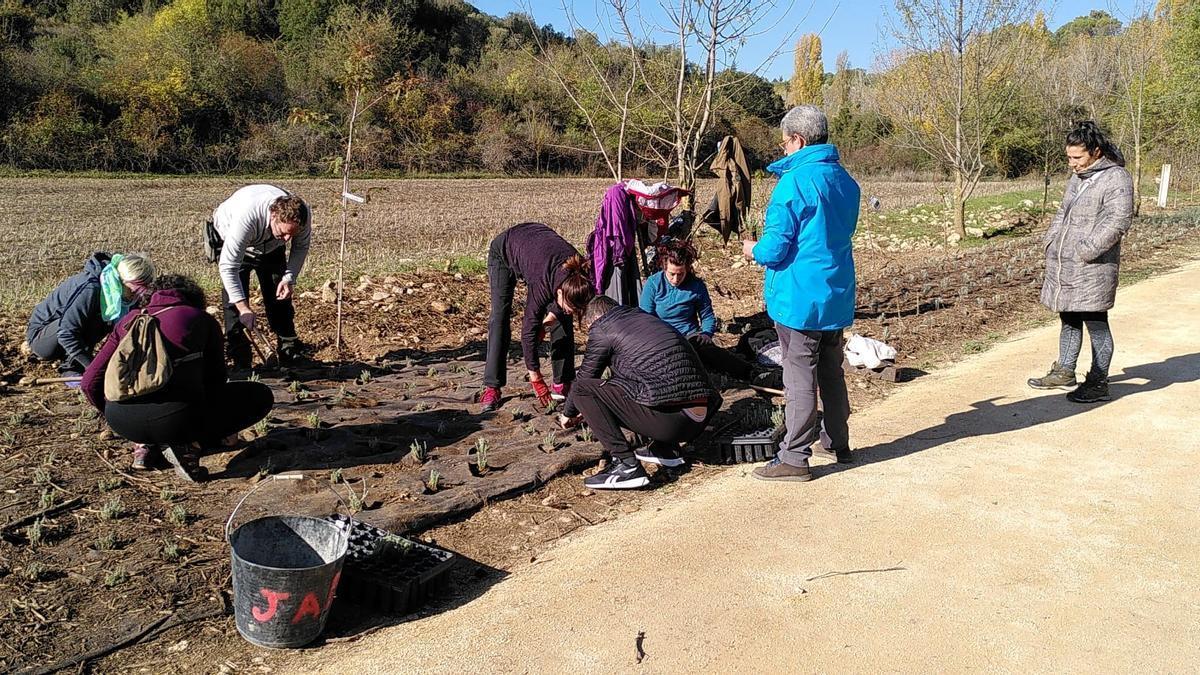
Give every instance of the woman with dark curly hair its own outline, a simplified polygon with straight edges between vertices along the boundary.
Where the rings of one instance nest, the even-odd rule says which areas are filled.
[[[244,381],[228,382],[221,325],[205,311],[205,294],[192,279],[178,275],[161,275],[155,280],[148,304],[139,311],[131,312],[114,328],[113,333],[84,373],[81,389],[92,404],[102,412],[111,430],[134,443],[132,469],[144,470],[161,455],[183,480],[194,481],[206,474],[198,460],[205,450],[227,444],[236,433],[266,417],[273,405],[273,393],[264,383]],[[141,314],[154,315],[173,366],[169,382],[160,390],[123,401],[107,401],[104,394],[106,371],[123,338]]]
[[[741,379],[748,379],[751,372],[751,365],[713,343],[713,335],[716,329],[716,318],[706,283],[695,274],[694,267],[698,254],[690,242],[682,239],[668,238],[663,241],[658,250],[660,271],[650,276],[644,285],[639,305],[642,310],[660,318],[686,337],[698,353],[705,367]]]
[[[1046,261],[1045,279],[1041,295],[1042,303],[1060,315],[1061,324],[1059,357],[1046,376],[1030,379],[1027,384],[1036,389],[1075,389],[1066,397],[1073,402],[1088,403],[1109,400],[1108,373],[1113,351],[1113,340],[1106,312],[1114,305],[1118,281],[1121,239],[1131,226],[1133,210],[1133,183],[1122,156],[1093,121],[1078,122],[1067,135],[1065,153],[1073,173],[1068,182],[1063,201],[1044,238]],[[1084,325],[1089,333],[1092,350],[1092,364],[1083,383],[1076,388],[1076,361],[1081,350]]]

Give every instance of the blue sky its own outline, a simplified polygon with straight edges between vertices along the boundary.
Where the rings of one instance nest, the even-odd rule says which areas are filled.
[[[823,44],[823,59],[827,70],[832,72],[838,52],[848,51],[852,67],[870,68],[878,52],[889,47],[879,39],[886,12],[894,7],[891,2],[842,0],[795,0],[787,16],[773,17],[774,29],[750,41],[739,53],[739,68],[756,69],[791,33],[820,32]],[[1125,21],[1137,2],[1133,0],[1060,0],[1042,4],[1051,30],[1076,17],[1095,9],[1104,9]],[[467,0],[483,11],[498,17],[530,6],[539,24],[549,24],[566,33],[569,25],[558,0],[520,2],[516,0]],[[603,4],[595,0],[568,0],[567,4],[575,16],[577,24],[606,37],[610,32],[602,19],[598,18],[598,7]],[[790,76],[792,60],[790,51],[776,58],[762,73],[769,78]],[[660,12],[658,0],[634,0],[631,4],[639,5],[648,23]],[[779,4],[786,8],[790,0],[782,0]],[[666,41],[666,36],[660,36],[657,41]]]

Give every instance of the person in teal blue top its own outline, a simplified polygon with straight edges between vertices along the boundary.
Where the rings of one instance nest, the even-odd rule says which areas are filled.
[[[848,424],[849,406],[843,370],[843,329],[853,323],[856,286],[851,240],[859,215],[860,187],[841,165],[837,149],[828,142],[828,122],[825,113],[815,106],[803,105],[791,109],[780,123],[784,156],[767,168],[779,178],[767,207],[761,240],[744,242],[743,254],[765,268],[764,295],[768,315],[775,321],[781,347],[786,398],[785,423],[788,430],[773,461],[754,470],[755,477],[766,480],[804,481],[811,479],[809,464],[813,445],[819,438],[826,451],[836,455],[840,463],[850,461]],[[817,423],[816,392],[824,407],[823,426]]]
[[[693,266],[699,255],[689,241],[668,237],[658,248],[660,271],[650,276],[643,286],[639,306],[644,312],[657,316],[687,338],[700,357],[705,367],[741,379],[747,379],[751,371],[750,365],[714,343],[713,338],[716,328],[716,319],[708,289],[704,281],[696,276]]]

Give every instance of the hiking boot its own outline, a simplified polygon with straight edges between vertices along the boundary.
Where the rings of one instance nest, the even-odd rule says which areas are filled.
[[[649,478],[645,471],[636,458],[630,458],[626,460],[610,460],[603,470],[593,476],[585,478],[584,487],[591,489],[629,489],[642,487],[649,484]]]
[[[541,380],[529,382],[536,396],[538,404],[544,408],[549,408],[553,401],[550,388]]]
[[[822,446],[813,448],[813,454],[821,456],[830,459],[834,459],[838,463],[847,464],[854,462],[851,452],[848,448],[833,451],[826,449]]]
[[[1111,400],[1108,378],[1089,372],[1084,381],[1078,388],[1067,394],[1067,400],[1078,403],[1092,403]]]
[[[162,458],[161,447],[156,445],[134,444],[133,449],[133,457],[129,468],[134,471],[146,471],[151,469],[153,465],[157,465]]]
[[[566,400],[568,398],[570,389],[570,383],[555,383],[551,385],[551,396],[553,400],[561,402]]]
[[[199,463],[199,448],[194,444],[179,446],[163,446],[162,455],[170,463],[178,477],[188,482],[197,482],[207,477],[207,471]]]
[[[485,387],[480,397],[479,402],[481,405],[481,412],[486,413],[493,412],[499,408],[502,402],[501,395],[501,389],[498,387]]]
[[[288,366],[303,358],[304,350],[303,344],[297,338],[287,339],[288,340],[280,339],[277,343],[277,353],[280,366]]]
[[[1049,372],[1046,376],[1038,378],[1030,378],[1027,382],[1028,386],[1033,388],[1042,390],[1057,389],[1069,389],[1074,388],[1077,384],[1076,374],[1073,369],[1066,369],[1061,367],[1057,361],[1053,363]]]
[[[634,454],[637,460],[651,464],[654,464],[666,467],[678,467],[684,465],[685,461],[679,454],[676,448],[672,448],[670,445],[656,442],[647,446],[636,449]]]
[[[756,479],[772,481],[789,481],[800,482],[812,480],[812,475],[809,467],[786,464],[776,457],[763,466],[753,470],[752,474]]]

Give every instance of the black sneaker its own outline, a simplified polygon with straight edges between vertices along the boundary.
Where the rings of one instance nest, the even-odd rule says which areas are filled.
[[[651,464],[654,464],[666,467],[678,467],[684,465],[685,461],[679,454],[676,447],[674,448],[667,444],[655,443],[651,443],[650,445],[636,449],[634,454],[637,460]]]
[[[284,340],[284,338],[277,341],[277,352],[280,366],[285,366],[292,365],[303,358],[305,353],[304,345],[296,338]]]
[[[629,489],[642,487],[649,484],[649,478],[642,466],[636,459],[632,458],[624,461],[616,460],[610,460],[607,466],[600,472],[584,479],[584,486],[591,489]]]
[[[1078,403],[1092,403],[1111,400],[1107,378],[1089,372],[1084,381],[1078,388],[1067,394],[1067,400]]]

